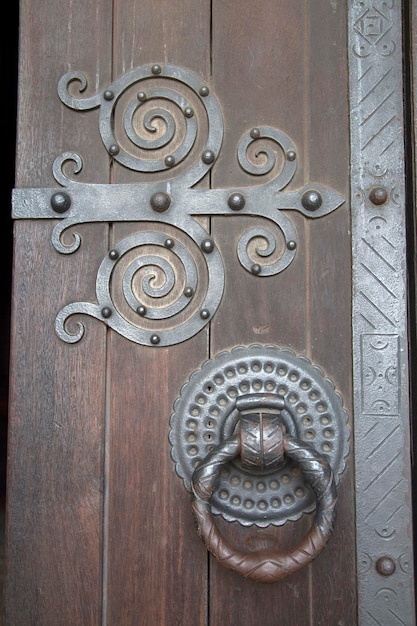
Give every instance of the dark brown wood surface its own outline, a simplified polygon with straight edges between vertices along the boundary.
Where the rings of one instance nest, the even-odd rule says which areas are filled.
[[[291,212],[300,242],[295,261],[278,277],[260,278],[248,274],[237,261],[236,244],[244,229],[256,224],[251,218],[212,218],[211,231],[227,268],[224,298],[210,328],[172,348],[145,348],[129,342],[93,319],[87,319],[85,338],[73,347],[60,341],[53,330],[56,313],[68,302],[94,299],[96,271],[109,246],[144,227],[135,223],[86,225],[78,229],[84,241],[75,255],[58,255],[49,244],[53,225],[45,221],[16,223],[8,524],[7,624],[54,626],[58,624],[158,625],[336,625],[353,626],[356,622],[353,498],[351,459],[339,486],[339,514],[334,538],[314,564],[278,584],[264,585],[244,580],[209,557],[195,530],[189,497],[170,457],[169,418],[181,386],[206,359],[234,346],[261,343],[287,347],[319,364],[334,381],[350,411],[351,383],[349,202],[328,217],[313,221]],[[240,169],[235,152],[241,136],[255,126],[274,126],[290,136],[298,149],[298,168],[290,190],[314,181],[330,186],[348,199],[349,151],[345,7],[340,3],[270,0],[242,4],[231,0],[160,2],[130,0],[117,2],[21,0],[21,48],[17,186],[54,186],[50,170],[55,157],[71,149],[82,155],[85,165],[80,177],[83,181],[123,183],[148,179],[115,164],[111,168],[97,131],[97,112],[78,113],[64,107],[55,93],[58,80],[69,68],[87,73],[91,95],[134,66],[166,62],[181,65],[201,75],[211,84],[222,106],[226,133],[220,158],[201,186],[237,188],[261,182]],[[308,531],[309,518],[277,528],[251,529],[217,520],[226,536],[238,544],[263,545],[273,540],[288,548]]]
[[[50,241],[53,224],[47,221],[15,223],[15,234],[8,476],[6,601],[6,625],[40,624],[47,626],[62,624],[99,624],[101,619],[102,535],[103,484],[102,463],[104,434],[106,329],[99,322],[89,321],[85,340],[75,347],[64,344],[55,334],[54,319],[59,310],[71,301],[91,298],[94,291],[96,268],[107,248],[107,225],[84,226],[78,230],[83,239],[82,247],[73,255],[60,255],[52,247]],[[20,16],[19,97],[16,186],[53,186],[52,163],[63,151],[74,150],[83,156],[85,167],[80,176],[85,180],[108,181],[109,164],[98,137],[91,130],[90,121],[65,108],[57,97],[57,81],[70,68],[83,68],[92,82],[98,73],[105,80],[110,78],[112,16],[111,2],[79,1],[71,3],[21,0]]]

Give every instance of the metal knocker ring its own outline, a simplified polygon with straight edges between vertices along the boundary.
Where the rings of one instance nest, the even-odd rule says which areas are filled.
[[[199,534],[208,549],[222,565],[246,577],[258,582],[271,583],[282,579],[299,570],[316,558],[326,545],[333,531],[336,514],[336,487],[332,470],[328,462],[313,448],[308,444],[283,432],[281,437],[283,453],[296,462],[302,471],[306,481],[312,488],[316,497],[316,507],[315,516],[310,530],[304,539],[290,551],[286,552],[279,550],[260,550],[253,552],[243,552],[231,547],[216,526],[210,505],[210,499],[217,486],[222,466],[242,453],[241,431],[245,430],[241,426],[236,433],[213,449],[193,473],[192,480],[193,501],[192,506],[197,523]]]

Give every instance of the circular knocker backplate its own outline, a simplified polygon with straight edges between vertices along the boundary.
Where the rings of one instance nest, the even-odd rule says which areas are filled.
[[[283,397],[285,408],[281,410],[281,418],[288,434],[312,445],[331,465],[336,481],[343,470],[348,449],[349,431],[347,424],[348,419],[341,397],[336,391],[334,385],[317,366],[304,357],[295,355],[292,351],[271,346],[254,345],[250,347],[238,347],[204,363],[201,369],[194,372],[176,400],[171,418],[170,442],[177,472],[184,482],[187,489],[191,490],[191,478],[194,470],[214,447],[232,435],[239,418],[236,402],[237,397],[250,394],[269,393]],[[304,513],[315,509],[315,498],[310,486],[305,483],[300,467],[288,459],[280,469],[271,471],[245,470],[237,458],[223,467],[218,487],[210,500],[213,514],[220,514],[228,521],[238,521],[242,524],[263,526],[284,524],[288,520],[296,520]]]

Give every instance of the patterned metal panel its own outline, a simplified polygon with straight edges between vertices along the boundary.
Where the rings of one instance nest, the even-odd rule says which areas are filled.
[[[349,4],[349,60],[351,111],[351,151],[353,271],[354,430],[355,434],[357,546],[359,596],[359,625],[364,626],[415,625],[414,608],[410,465],[406,265],[404,157],[402,79],[401,4],[398,0],[352,0]]]

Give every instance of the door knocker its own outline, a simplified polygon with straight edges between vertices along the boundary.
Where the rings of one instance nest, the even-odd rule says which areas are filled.
[[[332,533],[336,514],[336,488],[348,451],[349,431],[341,397],[330,380],[306,358],[275,346],[238,347],[206,362],[201,369],[193,373],[176,401],[171,419],[170,441],[177,472],[192,495],[192,505],[199,532],[209,551],[224,565],[255,581],[272,582],[282,579],[312,561],[324,548]],[[249,526],[281,525],[314,510],[315,516],[311,528],[299,545],[287,552],[282,549],[245,553],[231,547],[216,527],[215,515]]]

